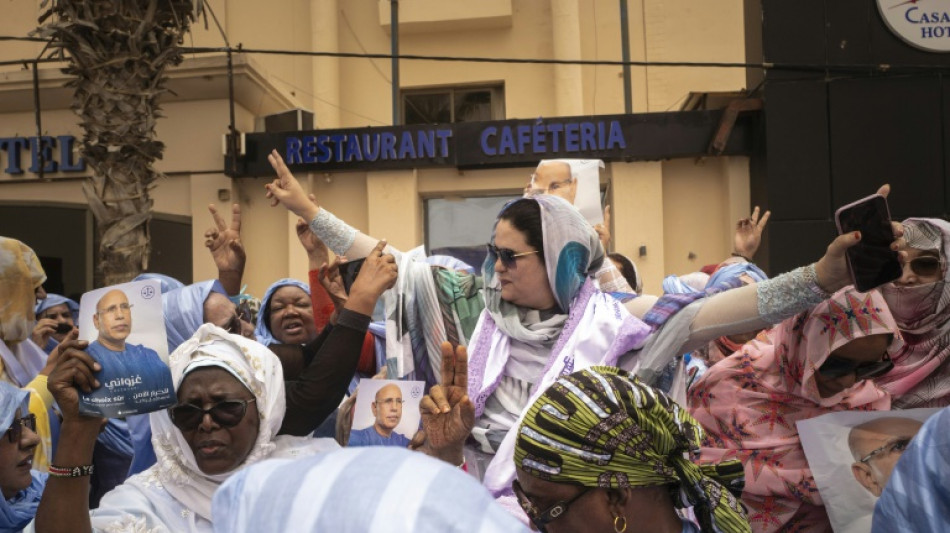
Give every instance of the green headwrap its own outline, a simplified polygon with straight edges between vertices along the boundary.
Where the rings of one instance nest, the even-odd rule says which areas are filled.
[[[739,461],[700,466],[693,462],[698,456],[704,430],[686,411],[660,391],[640,383],[636,377],[614,367],[592,367],[559,379],[530,407],[519,430],[514,455],[516,466],[528,474],[548,481],[592,487],[634,488],[641,487],[670,486],[676,507],[693,507],[703,531],[726,532],[751,532],[745,511],[738,498],[744,485],[743,466]]]

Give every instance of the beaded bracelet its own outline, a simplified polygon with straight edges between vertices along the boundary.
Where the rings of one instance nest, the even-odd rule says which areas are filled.
[[[89,476],[93,474],[94,466],[90,464],[91,465],[82,465],[70,467],[66,467],[53,465],[49,465],[48,474],[53,477],[69,478]]]

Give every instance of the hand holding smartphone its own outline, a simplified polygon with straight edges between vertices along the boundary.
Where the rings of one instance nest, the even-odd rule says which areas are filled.
[[[340,274],[342,278],[342,283],[347,294],[349,294],[352,286],[366,258],[356,260],[348,261],[340,266]]]
[[[902,269],[897,252],[890,249],[890,245],[895,240],[886,198],[878,193],[839,208],[834,214],[839,234],[857,231],[861,232],[861,241],[847,250],[846,257],[856,289],[862,293],[902,277]]]

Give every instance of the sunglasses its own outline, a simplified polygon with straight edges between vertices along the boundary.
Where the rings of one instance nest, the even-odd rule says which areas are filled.
[[[827,379],[836,379],[853,373],[857,381],[879,377],[890,371],[894,365],[889,355],[885,352],[881,361],[873,362],[856,362],[852,360],[832,356],[827,359],[818,370],[819,375]]]
[[[516,260],[520,257],[539,253],[539,250],[535,250],[517,253],[511,249],[505,248],[497,248],[494,244],[488,243],[487,247],[489,255],[494,258],[499,258],[506,269],[512,269],[516,268]]]
[[[22,436],[23,427],[25,427],[36,433],[36,419],[35,415],[31,414],[30,415],[22,418],[14,419],[7,431],[7,436],[10,443],[15,443],[19,442]]]
[[[205,414],[209,414],[214,422],[225,429],[236,426],[245,416],[248,404],[257,401],[253,398],[245,400],[227,400],[221,401],[206,409],[190,404],[180,404],[169,408],[169,415],[174,425],[184,432],[196,429],[203,421]]]
[[[858,460],[859,462],[867,464],[871,459],[878,455],[883,454],[887,455],[893,452],[903,453],[909,445],[911,440],[910,438],[899,438],[880,447],[872,451],[864,457]]]
[[[547,509],[542,511],[534,504],[526,494],[518,481],[514,480],[512,486],[519,504],[534,525],[542,533],[546,533],[546,525],[564,515],[568,511],[569,506],[591,490],[593,487],[584,487],[582,491],[569,500],[559,501]]]
[[[938,257],[930,256],[920,256],[909,261],[907,264],[909,264],[911,269],[916,275],[928,277],[941,273],[943,262]]]

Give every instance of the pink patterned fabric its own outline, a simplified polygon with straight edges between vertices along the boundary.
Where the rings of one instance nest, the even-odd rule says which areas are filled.
[[[701,451],[701,461],[714,463],[738,457],[745,465],[746,483],[742,498],[748,507],[753,533],[786,531],[831,532],[831,527],[799,439],[795,422],[831,412],[845,410],[886,410],[890,408],[890,396],[871,381],[863,381],[831,397],[821,398],[815,380],[815,373],[834,350],[859,337],[893,333],[898,329],[879,293],[873,292],[865,294],[844,290],[810,311],[789,319],[776,326],[771,332],[772,344],[756,339],[713,367],[690,389],[689,411],[706,428],[707,436]]]
[[[928,320],[928,327],[914,330],[901,330],[905,345],[892,357],[896,368],[877,382],[894,396],[894,408],[904,409],[930,407],[944,407],[950,405],[950,269],[944,265],[943,287],[932,320]],[[947,261],[950,248],[950,223],[939,219],[909,219],[904,221],[905,231],[918,235],[907,240],[910,246],[921,249],[939,248],[941,260]]]

